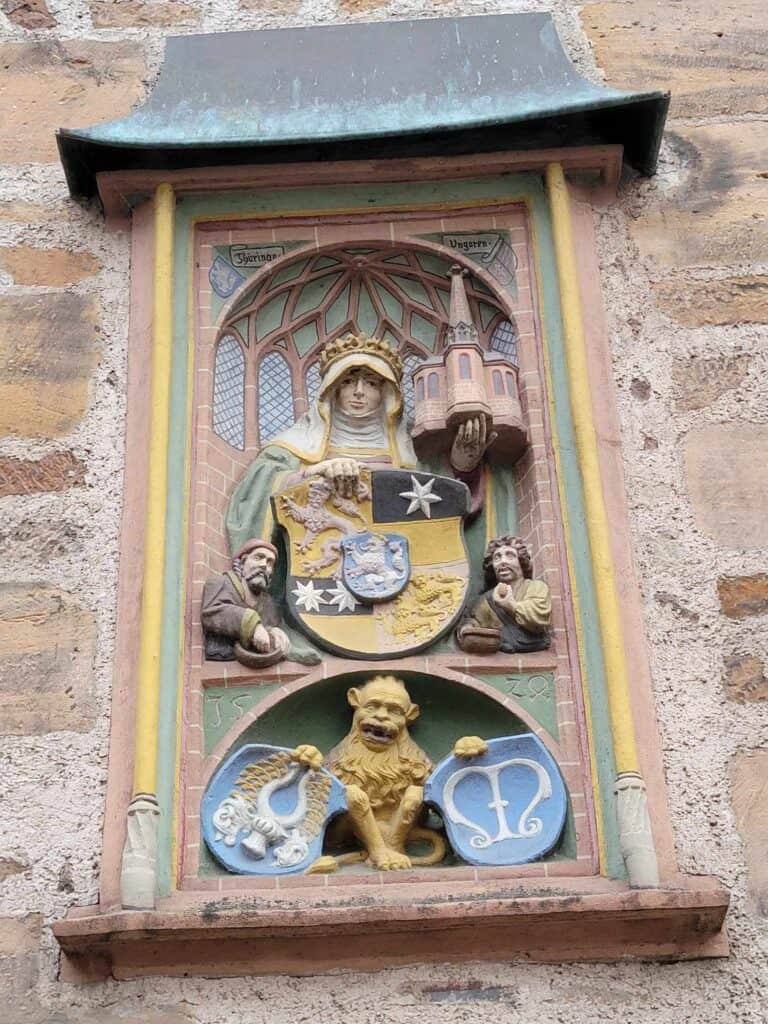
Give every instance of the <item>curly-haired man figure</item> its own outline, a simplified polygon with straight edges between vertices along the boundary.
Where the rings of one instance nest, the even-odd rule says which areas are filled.
[[[499,631],[499,650],[509,653],[529,652],[547,649],[550,645],[551,598],[548,586],[542,581],[533,579],[530,555],[523,541],[517,537],[506,535],[494,539],[487,546],[483,562],[486,590],[472,606],[457,630],[457,643],[466,650],[477,650],[473,640],[478,629]]]

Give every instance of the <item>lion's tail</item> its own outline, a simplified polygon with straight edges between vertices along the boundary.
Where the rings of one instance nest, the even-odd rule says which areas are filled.
[[[323,874],[335,872],[340,866],[351,864],[364,863],[367,858],[367,852],[362,851],[353,851],[334,856],[330,855],[320,856],[310,867],[307,871],[307,874]]]
[[[413,827],[408,834],[408,841],[417,840],[427,841],[433,847],[429,853],[418,856],[408,855],[412,865],[417,866],[425,866],[437,864],[444,859],[447,849],[444,839],[438,832],[432,829],[421,827]]]

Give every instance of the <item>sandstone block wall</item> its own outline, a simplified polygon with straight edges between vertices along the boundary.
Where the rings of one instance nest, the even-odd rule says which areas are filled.
[[[186,1024],[415,1021],[588,1022],[764,1021],[768,944],[768,681],[768,402],[765,389],[768,349],[768,8],[762,0],[611,0],[583,5],[560,0],[0,0],[0,779],[0,1020],[12,1024]],[[105,776],[116,592],[116,557],[122,487],[129,248],[127,234],[106,234],[97,207],[79,207],[68,197],[52,134],[57,126],[80,127],[127,112],[143,95],[159,64],[165,34],[519,10],[552,10],[568,50],[586,75],[633,88],[668,86],[675,92],[659,172],[650,181],[626,174],[617,203],[598,214],[597,223],[636,559],[642,588],[675,835],[682,870],[718,874],[732,889],[731,960],[696,963],[553,966],[470,964],[315,979],[151,980],[77,988],[57,982],[57,948],[48,926],[69,907],[96,901]]]

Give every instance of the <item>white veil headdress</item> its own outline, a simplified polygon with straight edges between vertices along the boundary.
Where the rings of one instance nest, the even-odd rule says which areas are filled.
[[[415,468],[418,464],[404,418],[400,382],[389,362],[374,351],[367,351],[362,347],[357,351],[349,351],[331,363],[323,376],[317,401],[312,403],[308,411],[291,426],[269,441],[269,445],[283,447],[306,463],[313,464],[327,458],[334,406],[335,387],[346,372],[354,368],[364,367],[384,379],[382,408],[384,435],[393,467]],[[355,448],[350,446],[350,454],[354,454]]]

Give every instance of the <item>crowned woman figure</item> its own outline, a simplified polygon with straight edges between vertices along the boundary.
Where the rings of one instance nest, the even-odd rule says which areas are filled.
[[[297,422],[273,438],[258,454],[232,495],[227,516],[227,528],[232,550],[237,550],[250,536],[270,536],[273,526],[269,497],[305,478],[324,477],[343,498],[356,495],[362,469],[398,468],[453,475],[467,484],[471,492],[471,514],[479,519],[484,500],[482,461],[488,442],[484,417],[469,420],[458,427],[448,458],[424,465],[416,457],[403,413],[402,386],[402,362],[397,352],[380,339],[350,334],[326,343],[320,357],[321,383],[317,400]]]

